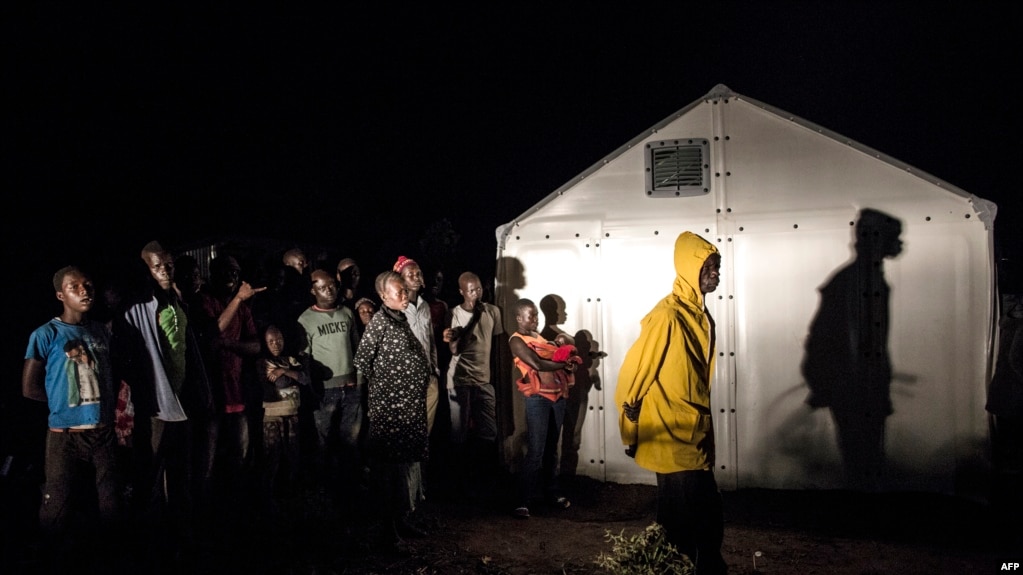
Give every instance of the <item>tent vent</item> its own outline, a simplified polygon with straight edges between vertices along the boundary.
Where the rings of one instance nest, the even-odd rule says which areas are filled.
[[[707,139],[675,139],[647,143],[646,166],[646,194],[650,197],[678,197],[703,195],[710,191],[709,178],[709,144]]]

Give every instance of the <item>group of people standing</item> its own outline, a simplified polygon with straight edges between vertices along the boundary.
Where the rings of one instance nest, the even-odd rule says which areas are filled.
[[[427,532],[415,513],[431,483],[422,464],[428,460],[431,434],[445,389],[450,418],[451,472],[440,480],[461,494],[494,487],[499,438],[494,384],[504,332],[501,309],[485,301],[479,276],[467,271],[457,278],[462,301],[454,306],[424,297],[425,282],[418,262],[402,255],[374,283],[377,300],[359,295],[360,270],[352,258],[340,260],[335,273],[310,267],[301,250],[286,251],[281,260],[295,289],[254,287],[242,279],[238,261],[229,255],[213,259],[205,286],[195,259],[174,256],[157,242],[149,242],[139,254],[148,272],[141,289],[124,290],[113,283],[98,292],[87,272],[71,265],[57,271],[52,282],[63,312],[31,333],[22,378],[23,396],[49,405],[40,523],[55,561],[92,547],[86,541],[69,548],[66,533],[83,462],[91,469],[100,519],[111,530],[138,525],[162,551],[184,549],[228,521],[244,522],[263,512],[273,513],[276,498],[306,480],[322,488],[345,519],[345,536],[365,535],[392,548]],[[710,372],[713,361],[713,324],[702,297],[717,287],[719,256],[711,245],[693,234],[682,234],[676,246],[676,282],[674,292],[645,319],[641,338],[625,358],[615,400],[622,408],[622,438],[639,464],[658,473],[659,517],[675,543],[709,573],[720,569],[721,507],[713,477],[713,435],[709,405]],[[527,444],[512,515],[526,519],[538,493],[556,509],[572,505],[557,483],[557,454],[567,400],[582,358],[567,333],[549,341],[538,332],[538,308],[524,298],[514,304],[516,330],[507,340],[518,389],[525,397]],[[88,318],[93,306],[106,310],[101,321]]]
[[[492,373],[503,324],[499,307],[484,302],[479,276],[467,271],[459,277],[460,304],[452,306],[424,296],[425,281],[419,263],[403,255],[375,280],[375,297],[360,297],[358,264],[348,257],[339,262],[335,273],[311,268],[301,250],[288,250],[281,259],[288,279],[268,292],[241,279],[241,266],[233,256],[219,256],[209,263],[209,279],[203,278],[197,261],[187,255],[176,258],[157,242],[150,242],[139,253],[148,273],[140,282],[107,282],[97,288],[88,272],[72,265],[57,271],[52,283],[64,312],[33,332],[29,340],[22,380],[23,396],[47,403],[49,411],[40,524],[55,551],[75,540],[67,534],[82,470],[91,468],[101,519],[116,528],[138,525],[168,550],[186,549],[228,522],[245,522],[262,513],[274,513],[277,501],[301,486],[319,488],[334,503],[349,535],[370,533],[390,546],[426,533],[415,512],[426,491],[425,463],[441,397],[449,404],[451,472],[436,482],[451,492],[492,489],[498,468],[496,402]]]

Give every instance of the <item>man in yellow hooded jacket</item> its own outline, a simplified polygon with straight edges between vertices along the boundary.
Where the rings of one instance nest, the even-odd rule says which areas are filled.
[[[727,569],[720,552],[723,535],[722,503],[714,476],[714,437],[710,400],[715,338],[713,320],[704,303],[704,296],[718,288],[720,255],[714,246],[696,234],[684,232],[676,239],[674,253],[676,276],[671,294],[660,301],[641,322],[641,334],[625,357],[618,377],[615,401],[620,408],[620,430],[624,445],[640,466],[656,473],[658,488],[657,520],[667,531],[668,540],[693,561],[699,573],[724,573]]]

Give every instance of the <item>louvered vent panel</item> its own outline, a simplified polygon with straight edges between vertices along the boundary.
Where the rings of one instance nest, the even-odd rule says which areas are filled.
[[[688,139],[647,143],[647,195],[653,197],[672,197],[700,195],[709,192],[709,173],[708,142],[704,139]]]
[[[658,190],[671,189],[702,185],[702,154],[699,147],[691,146],[666,149],[659,149],[653,150],[653,170],[654,188]]]

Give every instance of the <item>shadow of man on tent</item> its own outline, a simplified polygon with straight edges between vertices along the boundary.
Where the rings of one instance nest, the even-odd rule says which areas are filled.
[[[847,486],[854,489],[874,490],[880,487],[884,466],[884,432],[886,419],[893,411],[890,395],[892,368],[888,348],[889,324],[889,287],[884,277],[884,259],[897,257],[902,251],[901,222],[888,214],[872,209],[863,209],[855,226],[855,259],[837,271],[820,291],[820,307],[810,326],[801,370],[811,391],[806,403],[815,408],[830,408],[836,428],[837,440],[844,463]]]
[[[512,471],[516,468],[524,450],[524,436],[521,432],[516,435],[516,401],[521,394],[516,393],[513,381],[516,377],[507,335],[515,332],[517,328],[515,314],[506,312],[522,297],[521,292],[527,285],[526,269],[523,263],[516,258],[506,256],[498,258],[495,282],[495,304],[502,309],[506,337],[495,338],[494,345],[497,353],[495,375],[499,380],[493,382],[496,396],[496,413],[498,429],[498,441],[501,446],[501,455],[504,465]]]
[[[548,294],[539,301],[539,308],[544,317],[544,326],[540,333],[543,337],[549,341],[554,341],[555,337],[560,334],[568,335],[561,326],[567,321],[566,305],[564,300],[559,294]]]

